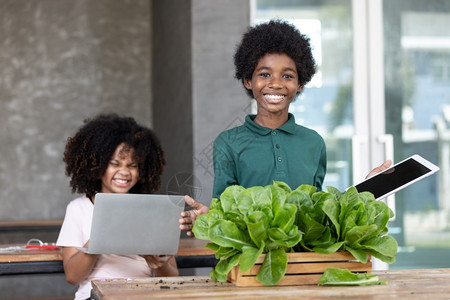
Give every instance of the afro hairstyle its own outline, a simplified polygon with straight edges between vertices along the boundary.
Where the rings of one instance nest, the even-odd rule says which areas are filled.
[[[234,58],[235,72],[235,78],[239,80],[244,84],[245,80],[250,80],[259,60],[267,54],[286,54],[295,62],[298,74],[299,84],[304,86],[309,82],[316,71],[316,65],[312,53],[308,37],[304,35],[293,25],[281,20],[271,20],[271,21],[257,25],[248,29],[237,48]],[[247,94],[253,98],[253,94],[251,90],[246,89]]]
[[[110,160],[118,146],[123,143],[134,150],[133,158],[138,163],[139,175],[138,181],[134,187],[130,189],[130,193],[154,193],[160,188],[161,182],[160,176],[166,163],[165,156],[158,139],[151,129],[141,126],[131,117],[123,117],[116,114],[101,114],[93,118],[85,120],[83,125],[74,136],[68,138],[62,160],[66,163],[66,175],[70,177],[70,185],[73,192],[84,194],[91,199],[97,193],[101,191],[101,180],[108,166]]]

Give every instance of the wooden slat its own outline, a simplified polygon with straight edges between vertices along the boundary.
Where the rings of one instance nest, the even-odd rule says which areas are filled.
[[[56,219],[58,220],[16,220],[4,221],[0,221],[0,227],[27,227],[34,226],[38,227],[40,226],[44,227],[53,226],[61,226],[62,224],[62,220],[60,219]]]
[[[286,274],[296,274],[319,273],[323,273],[326,269],[330,267],[345,268],[354,271],[366,272],[372,270],[372,266],[371,262],[364,264],[357,262],[347,262],[332,261],[328,262],[323,262],[315,263],[317,262],[309,263],[288,263],[286,270]],[[240,274],[243,276],[256,276],[261,268],[261,265],[256,265],[248,271]]]
[[[325,261],[349,261],[356,260],[353,255],[349,252],[345,251],[339,251],[341,252],[336,252],[329,254],[322,254],[314,252],[305,252],[287,253],[288,261],[293,262],[302,262]],[[265,254],[263,254],[257,259],[256,264],[262,264],[265,258]]]
[[[0,253],[0,263],[15,262],[25,262],[46,261],[62,261],[62,255],[60,249],[53,250],[43,249],[23,249],[21,250],[17,250],[10,252]],[[14,247],[11,245],[0,245],[0,248],[5,249],[8,247]]]
[[[285,286],[306,285],[313,285],[317,284],[322,274],[308,274],[306,275],[288,275],[283,277],[277,285],[278,286]],[[240,277],[237,281],[233,282],[236,286],[249,287],[253,287],[264,286],[263,284],[251,277]]]

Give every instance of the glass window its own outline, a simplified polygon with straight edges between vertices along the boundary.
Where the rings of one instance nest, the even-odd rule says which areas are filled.
[[[384,98],[385,115],[380,117],[379,124],[393,137],[394,151],[394,161],[400,161],[416,152],[442,168],[438,173],[396,193],[396,219],[390,222],[390,234],[394,236],[399,244],[399,251],[396,262],[388,267],[393,269],[443,267],[450,267],[448,256],[450,246],[450,0],[383,0],[383,47],[372,47],[367,50],[373,52],[381,51],[384,59]],[[300,31],[310,37],[318,67],[318,73],[290,108],[299,124],[315,129],[324,137],[328,150],[328,170],[324,186],[331,185],[343,190],[352,184],[352,150],[351,139],[360,124],[355,124],[353,113],[355,100],[353,96],[353,45],[364,41],[353,40],[353,26],[362,26],[366,24],[352,24],[352,4],[370,0],[255,0],[254,23],[276,18],[286,19],[296,25]],[[367,10],[365,18],[358,18],[361,22],[371,16]]]
[[[448,231],[450,224],[450,169],[450,128],[450,78],[449,74],[450,58],[450,2],[439,0],[418,1],[414,0],[403,0],[399,1],[384,1],[384,41],[386,130],[394,136],[395,160],[417,153],[440,166],[441,170],[434,176],[427,178],[396,194],[396,219],[391,224],[400,248],[396,263],[391,268],[399,268],[450,267],[448,256],[450,245],[450,235]]]

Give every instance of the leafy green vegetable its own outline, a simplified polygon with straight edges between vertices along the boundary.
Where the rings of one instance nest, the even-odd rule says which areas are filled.
[[[294,248],[296,252],[313,251],[320,253],[331,253],[337,251],[349,251],[356,258],[365,264],[368,260],[368,254],[388,263],[394,263],[398,248],[397,243],[393,237],[386,235],[388,231],[387,224],[393,213],[384,202],[375,200],[373,194],[366,192],[358,193],[355,187],[350,188],[343,194],[333,187],[327,187],[328,192],[316,192],[311,195],[312,206],[308,201],[304,201],[298,205],[298,211],[297,218],[295,223],[301,231],[305,233],[302,241]],[[331,231],[331,237],[326,236],[327,230]],[[305,190],[301,185],[294,193],[298,190]]]
[[[265,187],[257,186],[245,189],[241,186],[229,186],[218,199],[213,199],[210,205],[209,213],[199,216],[194,224],[193,232],[197,238],[212,241],[206,246],[216,252],[216,256],[220,261],[210,275],[213,280],[225,281],[229,271],[238,264],[242,273],[251,269],[261,254],[267,254],[256,279],[265,285],[276,285],[286,273],[287,259],[286,253],[312,251],[328,254],[338,251],[349,251],[355,258],[364,263],[368,262],[368,254],[388,263],[394,263],[397,252],[397,242],[388,234],[387,224],[393,213],[384,202],[376,201],[373,195],[366,192],[360,193],[354,188],[350,188],[344,193],[333,187],[327,187],[327,191],[316,191],[315,186],[303,185],[292,191],[287,184],[275,180],[274,183]]]
[[[282,278],[285,274],[287,266],[287,256],[286,252],[282,249],[276,249],[278,250],[269,251],[266,255],[265,259],[258,274],[257,273],[256,279],[262,283],[268,285],[272,285],[278,283]]]
[[[376,275],[367,273],[353,273],[347,269],[343,269],[332,267],[327,269],[323,274],[319,280],[318,285],[348,286],[354,286],[358,285],[360,286],[379,285],[383,285],[387,284],[387,281],[381,280]]]

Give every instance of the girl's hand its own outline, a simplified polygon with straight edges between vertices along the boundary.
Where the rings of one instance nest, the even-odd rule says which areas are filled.
[[[150,268],[154,270],[158,269],[162,267],[167,264],[170,258],[174,256],[164,255],[141,255],[146,261]]]
[[[180,226],[179,226],[181,230],[186,230],[188,236],[192,237],[194,236],[191,230],[195,221],[197,216],[208,213],[209,209],[208,206],[207,206],[200,202],[198,202],[189,196],[185,195],[184,198],[185,202],[191,207],[194,208],[191,210],[182,212],[181,215],[182,218],[179,219]]]
[[[66,279],[69,283],[76,285],[85,279],[91,272],[97,260],[99,255],[87,254],[79,250],[75,247],[62,247],[62,252],[64,271]],[[88,248],[89,244],[89,240],[83,247]]]
[[[155,271],[155,275],[159,277],[162,276],[176,276],[179,274],[178,271],[176,264],[175,257],[171,255],[139,255],[145,259],[148,265],[151,269]]]

